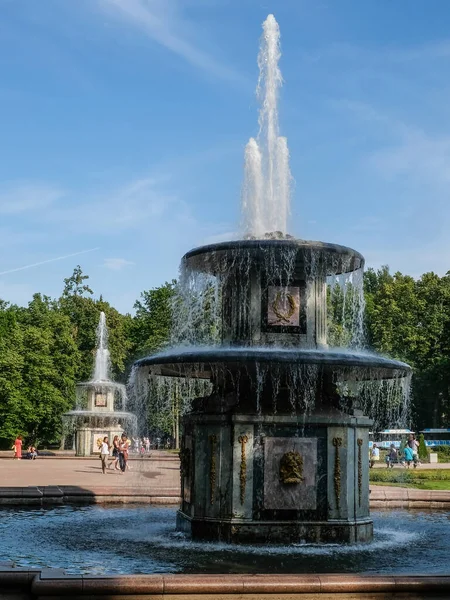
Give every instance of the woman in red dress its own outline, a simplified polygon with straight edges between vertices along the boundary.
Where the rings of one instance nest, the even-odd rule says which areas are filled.
[[[22,457],[22,437],[20,434],[15,441],[13,446],[14,452],[14,458],[18,459],[19,461]]]

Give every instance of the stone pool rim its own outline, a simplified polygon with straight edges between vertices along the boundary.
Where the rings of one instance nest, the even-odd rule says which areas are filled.
[[[392,598],[398,595],[412,594],[414,598],[436,597],[448,598],[450,594],[450,575],[364,575],[350,574],[272,575],[229,575],[189,574],[100,576],[67,574],[63,569],[35,569],[15,568],[4,563],[0,567],[0,588],[5,598],[14,598],[13,594],[20,594],[20,598],[24,598],[98,596],[103,598],[108,594],[115,597],[132,596],[175,596],[185,598],[189,596],[241,597],[259,595],[267,598],[273,596],[279,598],[283,596],[304,595],[311,598],[316,596],[334,594],[338,597],[350,597],[355,598],[355,594],[384,594],[379,598]]]
[[[141,486],[125,488],[93,486],[89,488],[83,488],[78,486],[51,485],[47,486],[11,487],[0,487],[0,509],[5,508],[62,505],[97,504],[121,504],[162,505],[173,506],[181,504],[180,490],[175,488],[161,488],[157,490],[146,488]],[[370,509],[450,510],[450,490],[422,490],[406,488],[383,486],[370,486]]]

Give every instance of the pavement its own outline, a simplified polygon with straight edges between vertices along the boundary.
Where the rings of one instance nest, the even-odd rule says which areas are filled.
[[[129,462],[130,469],[123,473],[113,468],[108,469],[106,474],[102,474],[100,458],[94,457],[85,458],[59,453],[34,460],[11,460],[11,453],[0,453],[0,505],[9,504],[39,504],[47,502],[58,502],[67,503],[79,501],[100,502],[148,502],[153,503],[178,502],[180,495],[180,482],[179,459],[176,454],[163,451],[154,451],[147,457],[133,456]],[[417,490],[387,486],[371,486],[370,504],[372,508],[433,508],[450,509],[450,491]],[[450,464],[440,463],[436,465],[420,465],[416,469],[433,468],[450,468]]]
[[[159,489],[179,491],[180,487],[179,461],[177,456],[169,453],[159,452],[149,458],[142,458],[138,457],[129,461],[130,469],[123,473],[113,469],[108,469],[105,475],[102,474],[100,458],[95,457],[91,458],[59,457],[44,457],[33,460],[0,460],[0,488],[8,487],[51,486],[75,486],[88,490],[104,487],[120,489],[134,487],[137,493],[145,493],[149,490],[155,494]]]

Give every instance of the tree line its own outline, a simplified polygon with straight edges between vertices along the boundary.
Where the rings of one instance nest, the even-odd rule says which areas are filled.
[[[0,447],[7,448],[18,434],[40,446],[58,444],[61,434],[61,415],[74,407],[76,382],[88,380],[92,376],[96,329],[100,312],[104,311],[107,319],[112,368],[115,380],[125,382],[135,359],[160,350],[168,343],[172,322],[171,301],[174,295],[176,282],[172,281],[142,293],[135,305],[135,315],[122,314],[101,297],[96,299],[86,276],[78,265],[71,276],[64,280],[61,296],[56,299],[37,293],[25,308],[0,300]],[[416,279],[398,272],[391,274],[387,266],[377,270],[369,269],[364,275],[365,327],[368,344],[372,349],[408,363],[413,367],[412,405],[412,427],[447,427],[450,410],[450,273],[442,277],[429,272]],[[168,415],[148,415],[150,427],[160,427],[169,435],[173,429],[173,417],[168,408]]]

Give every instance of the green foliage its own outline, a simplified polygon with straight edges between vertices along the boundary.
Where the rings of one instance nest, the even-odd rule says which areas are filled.
[[[407,444],[407,440],[404,436],[401,440],[399,449],[399,453],[402,457],[403,456],[403,452]]]
[[[163,286],[142,292],[140,300],[136,301],[134,307],[136,311],[136,315],[130,330],[134,345],[136,355],[141,356],[154,353],[163,348],[168,343],[170,335],[172,323],[172,300],[175,294],[175,287],[176,283],[173,279],[170,283],[166,282]]]
[[[436,446],[438,447],[433,447],[431,448],[431,452],[436,453],[438,456],[438,462],[441,463],[450,463],[450,446]]]
[[[369,343],[375,350],[409,363],[414,369],[414,377],[412,390],[413,412],[413,428],[446,426],[450,415],[450,274],[440,277],[433,273],[426,273],[417,280],[399,273],[391,274],[386,266],[377,271],[370,269],[365,273],[366,320]]]
[[[419,459],[424,460],[428,460],[429,457],[429,453],[427,447],[425,443],[424,435],[420,433],[419,440],[419,444],[418,451]]]
[[[0,447],[9,447],[16,435],[22,434],[26,440],[44,444],[58,443],[62,413],[73,407],[75,384],[90,379],[93,369],[97,326],[100,312],[104,311],[107,319],[113,376],[118,381],[126,381],[133,361],[147,354],[157,352],[168,345],[175,316],[178,323],[191,328],[192,338],[202,343],[218,336],[214,319],[222,300],[214,288],[206,288],[196,300],[199,314],[186,325],[182,305],[175,302],[175,280],[143,292],[135,305],[135,315],[123,315],[101,297],[97,298],[89,285],[89,278],[78,265],[70,277],[65,279],[61,295],[57,300],[36,294],[26,308],[10,305],[0,298]],[[450,420],[450,272],[443,277],[427,272],[418,279],[399,273],[391,274],[386,265],[377,271],[370,269],[365,273],[364,284],[366,309],[365,322],[369,345],[378,351],[413,365],[414,375],[412,393],[413,406],[411,426],[417,430],[427,427],[446,427]],[[350,339],[354,316],[351,308],[360,301],[356,288],[347,287],[344,295],[343,288],[337,285],[328,289],[328,341],[330,345],[347,345]],[[170,434],[174,430],[174,423],[186,408],[173,391],[157,407],[155,398],[149,398],[145,427]],[[444,447],[438,447],[439,460],[446,456]]]
[[[412,469],[395,469],[373,469],[370,471],[369,478],[371,482],[390,483],[412,483],[418,481],[450,481],[450,469],[437,469],[433,470],[429,469],[420,469],[416,470]]]

